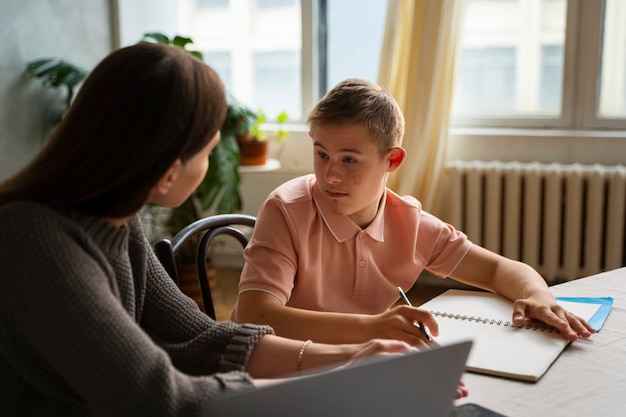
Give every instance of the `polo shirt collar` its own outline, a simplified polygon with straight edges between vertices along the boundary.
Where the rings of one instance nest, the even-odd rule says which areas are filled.
[[[313,183],[312,195],[318,211],[324,222],[337,241],[342,242],[346,241],[352,238],[362,231],[362,229],[347,216],[336,214],[325,199],[316,183]],[[372,222],[371,222],[364,231],[373,239],[384,243],[384,214],[386,203],[387,191],[386,189],[383,195],[376,215]]]

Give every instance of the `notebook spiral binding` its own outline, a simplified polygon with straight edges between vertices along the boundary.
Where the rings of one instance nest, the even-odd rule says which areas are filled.
[[[523,328],[536,331],[546,331],[549,333],[560,333],[560,331],[554,327],[529,321],[525,323],[517,325],[513,324],[511,321],[505,320],[499,320],[487,318],[470,316],[459,314],[449,313],[437,311],[431,311],[432,314],[437,317],[448,318],[458,320],[466,320],[484,324],[515,328]]]

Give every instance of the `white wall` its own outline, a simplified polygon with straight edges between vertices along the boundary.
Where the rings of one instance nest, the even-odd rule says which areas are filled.
[[[113,43],[109,0],[4,0],[0,17],[0,90],[0,179],[4,178],[29,160],[52,130],[50,122],[64,108],[59,94],[55,95],[25,74],[24,70],[28,61],[46,57],[58,57],[87,69],[91,68],[111,51]]]
[[[292,178],[313,172],[313,148],[311,140],[303,126],[293,126],[293,131],[288,140],[279,146],[272,143],[270,149],[270,157],[280,160],[281,165],[279,169],[271,171],[249,171],[241,173],[241,189],[244,200],[244,206],[242,210],[245,214],[256,215],[259,207],[271,191],[279,185]]]
[[[546,163],[557,162],[565,164],[573,163],[590,164],[603,164],[607,165],[626,164],[626,132],[615,132],[603,131],[599,132],[544,130],[526,130],[500,129],[496,130],[480,129],[453,129],[449,140],[447,156],[448,160],[460,159],[465,160],[494,160],[530,162],[535,161]]]
[[[141,40],[144,34],[148,32],[160,32],[170,36],[178,32],[177,0],[117,0],[119,12],[119,32],[120,46],[126,46],[134,44]]]

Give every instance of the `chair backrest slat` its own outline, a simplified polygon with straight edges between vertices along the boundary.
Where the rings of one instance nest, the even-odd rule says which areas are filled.
[[[219,214],[197,220],[183,228],[171,239],[162,239],[155,243],[154,248],[156,255],[172,279],[179,285],[175,256],[187,241],[196,236],[202,236],[198,244],[196,252],[196,270],[201,292],[205,313],[214,319],[216,315],[207,272],[207,251],[214,238],[220,235],[227,235],[234,238],[245,248],[248,242],[248,237],[239,229],[233,226],[245,226],[254,227],[256,219],[254,216],[239,214]]]

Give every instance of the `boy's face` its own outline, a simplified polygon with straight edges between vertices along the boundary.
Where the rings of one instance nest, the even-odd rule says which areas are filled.
[[[318,186],[329,203],[337,214],[348,216],[361,227],[366,227],[376,215],[380,199],[385,187],[388,173],[397,169],[404,158],[404,150],[395,147],[382,156],[373,136],[364,125],[353,123],[354,124],[316,126],[310,133],[314,147],[314,170]]]

